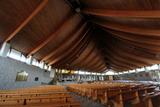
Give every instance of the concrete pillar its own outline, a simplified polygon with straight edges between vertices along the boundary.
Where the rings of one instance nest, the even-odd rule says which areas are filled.
[[[53,78],[55,77],[55,69],[51,69],[50,73],[50,77]]]
[[[27,59],[26,63],[31,65],[33,61],[33,57],[31,56],[30,55]]]
[[[40,63],[41,66],[40,67],[42,70],[44,67],[44,62],[42,60]],[[52,72],[52,69],[51,70]]]
[[[147,68],[145,67],[144,66],[145,72],[148,72]]]
[[[7,54],[10,50],[10,44],[8,43],[3,43],[3,44],[0,50],[0,56],[5,57],[7,57]]]
[[[104,76],[102,74],[102,81],[104,81]]]
[[[96,74],[96,81],[99,81],[99,77],[97,73]]]
[[[113,80],[113,76],[111,75],[109,75],[109,80],[113,81],[111,80]]]
[[[158,69],[160,72],[160,64],[156,64],[158,65]]]
[[[78,69],[77,76],[77,82],[81,81],[80,80],[80,76],[79,71]]]
[[[44,69],[45,63],[44,61],[43,64],[42,68]]]

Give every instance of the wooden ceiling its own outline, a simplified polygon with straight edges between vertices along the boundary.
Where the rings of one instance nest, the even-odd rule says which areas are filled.
[[[78,69],[86,70],[94,72],[102,72],[107,69],[111,69],[118,72],[123,71],[129,70],[141,67],[160,63],[160,0],[90,0],[0,0],[0,44],[3,44],[5,42],[9,42],[13,48],[22,52],[27,56],[33,55],[32,56],[40,61],[44,61],[50,65],[57,68]]]

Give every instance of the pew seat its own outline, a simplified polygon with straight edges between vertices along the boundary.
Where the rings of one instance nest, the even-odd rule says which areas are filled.
[[[45,87],[40,87],[28,88],[14,90],[2,91],[0,93],[0,107],[80,107],[80,106],[79,102],[72,98],[72,97],[69,92],[68,92],[63,88],[65,87],[59,86],[43,86]]]

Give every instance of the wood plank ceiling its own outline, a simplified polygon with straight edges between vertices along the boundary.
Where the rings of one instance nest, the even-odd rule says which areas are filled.
[[[79,69],[86,70],[94,72],[102,72],[107,69],[111,69],[118,72],[123,71],[129,70],[141,67],[160,63],[160,1],[158,0],[86,0],[0,0],[0,44],[3,44],[5,42],[9,42],[13,48],[22,52],[27,56],[33,55],[32,56],[40,61],[44,61],[50,65],[56,68]]]

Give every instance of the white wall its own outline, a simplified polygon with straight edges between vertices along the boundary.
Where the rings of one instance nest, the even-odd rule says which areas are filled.
[[[120,75],[121,79],[125,79],[124,80],[128,79],[142,81],[152,81],[153,80],[151,75],[150,72],[148,72],[142,71],[144,72],[132,73],[126,74],[122,74]]]
[[[41,85],[42,81],[44,83],[48,83],[53,79],[51,78],[50,77],[50,72],[45,72],[45,70],[43,70],[35,66],[29,65],[19,61],[17,61],[13,59],[8,58],[0,57],[0,89],[11,89],[25,87],[36,86]],[[28,73],[29,73],[27,81],[19,82],[17,82],[15,81],[17,73],[18,72],[22,71],[22,70],[27,72]],[[37,77],[40,79],[37,81],[35,81],[35,77]]]

